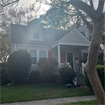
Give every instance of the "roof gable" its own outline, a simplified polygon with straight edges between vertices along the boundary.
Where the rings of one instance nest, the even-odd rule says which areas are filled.
[[[58,43],[64,43],[75,44],[79,45],[77,44],[90,44],[90,41],[85,37],[75,28],[67,34],[58,41]]]
[[[85,30],[89,31],[87,27],[84,25],[81,26],[77,29],[80,30]]]

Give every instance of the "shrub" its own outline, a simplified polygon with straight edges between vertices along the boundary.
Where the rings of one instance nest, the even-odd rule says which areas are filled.
[[[5,85],[9,83],[9,79],[8,78],[6,69],[8,69],[6,67],[2,67],[0,70],[0,83],[1,85]]]
[[[48,60],[45,58],[43,58],[39,60],[38,64],[41,68],[42,72],[41,70],[41,79],[45,82],[50,82],[52,77],[55,75],[57,69],[58,63],[54,58],[49,58]]]
[[[71,68],[66,66],[66,67],[61,68],[59,71],[60,76],[62,83],[67,84],[75,84],[73,82],[76,76],[76,72]]]
[[[7,64],[8,63],[7,65],[8,69],[7,68],[8,74],[8,76],[11,82],[20,83],[26,82],[25,81],[27,77],[28,77],[31,66],[31,58],[29,53],[25,51],[21,50],[17,51],[16,51],[9,56],[8,60]]]
[[[98,60],[97,64],[100,65],[104,65],[103,58],[104,55],[103,52],[98,56]]]
[[[104,85],[105,81],[103,80],[105,80],[104,71],[104,65],[97,65],[96,68],[97,72],[101,82],[104,89],[105,91],[105,86]],[[85,71],[85,73],[84,80],[86,85],[91,89],[89,90],[93,90],[87,75]]]
[[[30,73],[29,80],[30,83],[35,83],[40,81],[40,71],[38,70],[34,71],[33,71]]]

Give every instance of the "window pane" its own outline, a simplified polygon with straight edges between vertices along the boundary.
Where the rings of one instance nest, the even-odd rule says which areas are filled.
[[[40,57],[46,58],[46,51],[40,51]]]
[[[30,58],[32,59],[32,64],[36,64],[36,58],[34,57]]]
[[[35,39],[39,39],[39,28],[38,27],[34,27],[33,30],[33,38]]]
[[[81,32],[84,36],[85,36],[85,32]]]
[[[29,51],[31,52],[29,52],[31,56],[32,57],[36,57],[36,51],[32,50]]]
[[[35,39],[39,39],[39,33],[33,33],[33,38]]]
[[[83,59],[86,59],[88,55],[88,53],[83,53]]]

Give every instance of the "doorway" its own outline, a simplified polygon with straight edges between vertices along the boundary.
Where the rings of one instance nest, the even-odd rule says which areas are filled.
[[[73,69],[73,53],[71,52],[67,52],[67,63],[68,61]]]

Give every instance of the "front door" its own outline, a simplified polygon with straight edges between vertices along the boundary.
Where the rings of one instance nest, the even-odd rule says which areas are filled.
[[[73,69],[73,53],[71,52],[67,52],[67,63],[68,61]]]

